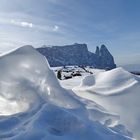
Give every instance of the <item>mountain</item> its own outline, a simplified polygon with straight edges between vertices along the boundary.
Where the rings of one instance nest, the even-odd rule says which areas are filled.
[[[57,66],[74,65],[91,66],[93,66],[97,68],[107,68],[112,69],[116,67],[116,64],[114,63],[114,59],[110,52],[108,50],[105,45],[101,45],[101,48],[97,47],[95,53],[89,52],[86,44],[80,44],[76,43],[72,45],[59,46],[55,46],[49,47],[45,46],[45,45],[40,48],[37,48],[37,50],[47,58],[50,65],[51,66]]]

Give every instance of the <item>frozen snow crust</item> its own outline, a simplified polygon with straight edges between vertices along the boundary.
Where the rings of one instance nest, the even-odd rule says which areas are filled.
[[[78,140],[76,139],[85,140],[131,140],[132,134],[126,130],[124,126],[118,124],[119,116],[114,114],[110,113],[102,107],[94,102],[77,96],[70,90],[69,91],[61,87],[52,70],[50,70],[48,63],[45,57],[40,54],[31,46],[24,46],[0,57],[0,123],[0,140]]]

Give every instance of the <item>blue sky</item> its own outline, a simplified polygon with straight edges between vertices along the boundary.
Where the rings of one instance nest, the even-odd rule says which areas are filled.
[[[36,47],[42,46],[43,44],[52,45],[61,45],[77,43],[87,43],[90,51],[94,51],[97,45],[105,44],[115,57],[117,64],[140,64],[140,16],[140,0],[0,0],[0,52],[6,51],[10,49],[28,44],[30,44]]]

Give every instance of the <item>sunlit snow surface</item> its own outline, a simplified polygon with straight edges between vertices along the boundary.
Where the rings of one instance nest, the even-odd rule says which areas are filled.
[[[119,125],[119,116],[112,111],[113,113],[108,112],[105,108],[99,105],[95,102],[87,99],[76,96],[71,90],[67,90],[61,87],[53,71],[49,67],[47,60],[33,48],[30,46],[24,46],[0,57],[0,140],[78,140],[76,139],[83,140],[130,140],[132,135],[123,125]]]
[[[112,111],[120,115],[121,124],[122,123],[126,125],[129,130],[131,130],[137,139],[140,139],[140,108],[139,110],[140,104],[140,77],[134,75],[128,72],[122,68],[117,68],[110,71],[102,72],[96,75],[93,75],[84,77],[79,86],[74,87],[73,89],[76,94],[84,98],[92,100],[101,105],[105,107],[107,110]]]

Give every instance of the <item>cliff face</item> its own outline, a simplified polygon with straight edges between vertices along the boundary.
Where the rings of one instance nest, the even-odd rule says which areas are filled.
[[[108,50],[105,45],[101,45],[101,46],[100,50],[98,46],[96,49],[96,52],[95,53],[98,58],[98,60],[97,58],[98,64],[97,65],[101,68],[107,68],[111,69],[116,68],[116,63],[115,65],[114,59],[110,52]]]
[[[40,48],[37,48],[37,50],[47,58],[50,65],[51,66],[57,66],[74,65],[80,65],[89,66],[93,66],[97,68],[107,68],[111,69],[116,67],[115,62],[114,64],[114,59],[113,57],[105,46],[106,45],[102,45],[101,48],[97,47],[95,53],[89,52],[86,44],[78,44],[76,43],[72,45],[60,46],[56,46],[48,47],[44,46]]]

